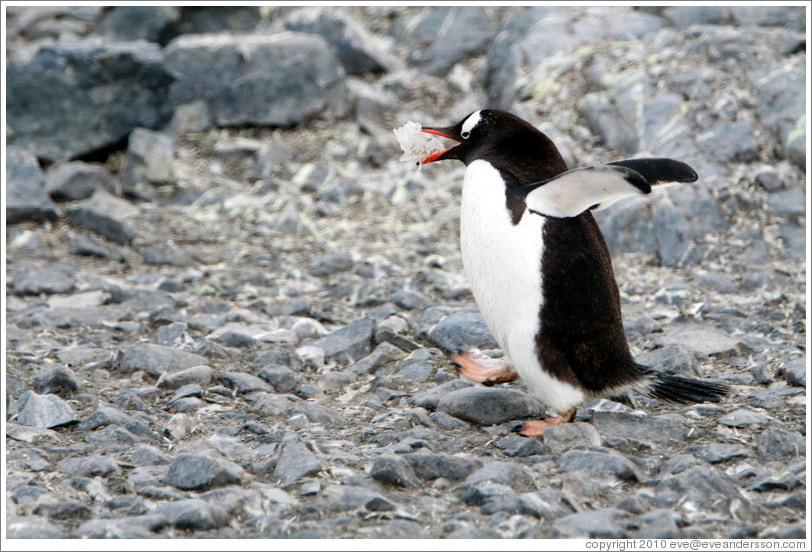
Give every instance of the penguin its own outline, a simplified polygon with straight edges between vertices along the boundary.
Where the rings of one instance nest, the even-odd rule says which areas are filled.
[[[623,326],[619,293],[608,248],[592,212],[626,197],[650,193],[655,185],[696,182],[698,174],[686,163],[666,158],[635,158],[570,171],[552,140],[528,122],[505,110],[483,109],[471,113],[451,127],[422,127],[421,131],[455,141],[456,145],[423,158],[422,164],[454,159],[466,164],[461,200],[460,241],[464,270],[481,313],[512,366],[486,368],[467,353],[451,355],[463,377],[489,386],[521,378],[531,391],[558,415],[524,423],[518,432],[527,436],[541,436],[546,428],[573,420],[577,407],[587,399],[637,392],[646,396],[679,403],[717,401],[729,391],[723,384],[661,373],[634,361]]]

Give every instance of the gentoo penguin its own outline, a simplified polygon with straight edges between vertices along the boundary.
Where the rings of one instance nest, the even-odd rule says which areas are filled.
[[[504,110],[485,109],[474,112],[452,127],[420,129],[459,142],[455,146],[424,158],[422,164],[443,160],[460,160],[466,165],[461,206],[461,249],[464,269],[476,301],[491,332],[514,367],[485,368],[468,354],[452,355],[464,377],[487,385],[520,379],[559,416],[523,424],[521,434],[542,435],[545,427],[571,421],[579,404],[590,398],[633,391],[668,401],[690,403],[717,400],[729,390],[721,384],[659,373],[638,363],[632,357],[622,323],[620,301],[609,252],[591,210],[604,207],[626,196],[650,193],[654,184],[696,182],[698,174],[683,162],[661,158],[631,159],[570,171],[553,142],[531,124]]]

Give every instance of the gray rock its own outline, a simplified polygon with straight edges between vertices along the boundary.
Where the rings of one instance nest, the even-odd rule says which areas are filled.
[[[402,360],[405,356],[403,350],[396,346],[387,342],[382,342],[371,353],[358,361],[348,368],[350,372],[358,374],[370,374],[382,367],[395,361]],[[380,332],[376,332],[376,337],[379,337]]]
[[[126,163],[124,170],[124,177],[131,185],[148,184],[169,184],[175,179],[173,164],[175,149],[175,139],[170,135],[142,128],[136,128],[129,136]]]
[[[89,539],[141,539],[154,538],[156,533],[168,525],[167,518],[162,515],[150,513],[143,515],[134,515],[117,519],[100,519],[87,521],[81,525],[71,534],[75,537]]]
[[[20,148],[10,146],[7,150],[6,177],[6,219],[9,225],[28,220],[34,221],[55,220],[58,215],[55,207],[45,190],[45,178],[34,155],[28,151]]]
[[[217,372],[216,379],[227,384],[230,387],[234,389],[235,393],[240,394],[245,394],[257,391],[273,392],[275,390],[266,381],[252,374],[241,372]]]
[[[119,244],[126,245],[130,243],[136,235],[128,221],[140,211],[128,202],[118,198],[101,189],[97,189],[91,198],[74,205],[69,206],[66,210],[66,216],[69,222],[76,227],[88,229],[109,240]]]
[[[758,477],[748,485],[747,490],[755,492],[768,492],[777,490],[782,491],[791,491],[804,485],[802,479],[790,470],[781,470],[776,472],[770,472]]]
[[[92,510],[82,503],[75,501],[66,501],[62,502],[41,502],[31,511],[35,515],[47,517],[48,519],[60,521],[81,520],[86,520],[91,518],[93,514]]]
[[[332,250],[315,257],[310,264],[310,275],[321,278],[352,269],[355,264],[352,254],[350,252],[342,250]]]
[[[718,470],[708,465],[704,465],[688,469],[676,475],[663,478],[655,487],[658,494],[673,490],[680,498],[679,511],[702,511],[723,512],[738,511],[740,519],[746,519],[754,512],[751,504],[734,480]]]
[[[599,433],[592,425],[578,422],[574,422],[557,426],[553,426],[545,429],[542,439],[546,451],[552,454],[560,454],[576,447],[597,447],[601,445],[601,438]]]
[[[448,455],[422,452],[406,453],[402,457],[411,467],[414,473],[420,478],[426,480],[433,480],[441,477],[453,481],[463,480],[482,466],[481,462],[476,457],[457,455]]]
[[[149,343],[136,343],[121,347],[118,356],[118,366],[125,373],[130,373],[141,369],[154,378],[158,379],[162,374],[177,372],[189,368],[206,364],[206,358],[193,353]]]
[[[85,437],[86,442],[96,445],[101,450],[110,450],[114,451],[129,450],[137,443],[143,440],[137,436],[126,428],[115,425],[109,425],[89,433]]]
[[[805,30],[804,17],[804,12],[800,6],[757,6],[752,7],[738,6],[731,6],[730,9],[736,21],[743,25],[748,26],[756,25],[763,26],[767,26],[788,27],[800,31]]]
[[[214,487],[241,483],[243,478],[243,470],[237,465],[232,462],[222,459],[199,455],[187,454],[180,454],[173,461],[166,474],[166,483],[182,490],[206,491]]]
[[[464,308],[442,318],[425,333],[426,337],[430,343],[447,353],[456,353],[467,352],[474,348],[483,349],[499,349],[498,344],[488,328],[479,310],[475,308]],[[436,315],[432,309],[426,309],[417,325],[425,328],[427,320]]]
[[[582,471],[592,478],[600,478],[606,475],[611,475],[625,481],[640,481],[645,479],[644,474],[626,457],[619,453],[612,451],[584,450],[570,450],[558,458],[557,463],[558,467],[565,472]]]
[[[605,538],[614,539],[623,538],[627,535],[626,530],[626,521],[629,517],[627,513],[621,510],[613,509],[589,511],[572,514],[555,520],[552,524],[549,531],[550,536],[554,538]]]
[[[152,510],[152,514],[163,516],[174,528],[192,530],[211,530],[226,526],[230,519],[227,510],[198,498],[189,498],[167,503]]]
[[[411,466],[411,463],[401,456],[395,455],[383,455],[376,459],[370,471],[370,477],[385,485],[400,487],[414,487],[418,486],[418,480]]]
[[[533,476],[525,469],[519,465],[511,462],[492,461],[486,463],[467,477],[464,482],[464,487],[473,487],[482,483],[489,482],[507,486],[519,491],[524,490],[535,490],[535,485]]]
[[[762,413],[754,411],[748,408],[741,408],[722,417],[719,421],[720,424],[730,427],[741,428],[752,426],[757,427],[765,427],[770,421],[770,417]]]
[[[664,17],[677,27],[682,28],[686,28],[692,25],[721,25],[730,24],[733,19],[733,15],[730,9],[725,6],[693,6],[685,5],[683,6],[666,8],[663,12]]]
[[[9,65],[7,75],[9,143],[31,148],[38,158],[54,161],[79,157],[118,144],[136,127],[156,128],[168,122],[171,112],[167,99],[172,78],[164,69],[162,52],[158,46],[141,41],[121,43],[99,43],[81,41],[68,44],[57,44],[41,48],[32,61],[25,65]],[[40,90],[36,102],[28,101],[30,89]]]
[[[130,461],[137,466],[152,466],[167,465],[171,463],[171,458],[155,447],[148,445],[141,444],[136,446],[133,450],[130,456]]]
[[[411,398],[410,403],[415,406],[419,406],[428,410],[437,410],[440,401],[448,394],[454,391],[466,388],[473,387],[473,383],[467,380],[461,379],[457,379],[438,385]]]
[[[769,428],[762,432],[758,439],[757,450],[759,457],[766,461],[775,461],[786,462],[791,461],[796,458],[801,458],[805,457],[806,451],[806,439],[799,433],[778,428]]]
[[[68,368],[63,366],[58,366],[47,372],[36,375],[33,379],[33,383],[34,391],[41,395],[48,394],[54,394],[66,399],[70,398],[78,391],[80,384],[74,372]]]
[[[722,463],[737,458],[745,458],[750,456],[748,449],[742,445],[732,444],[711,443],[711,444],[687,447],[686,451],[691,453],[704,460],[712,464]]]
[[[737,353],[745,347],[743,343],[708,324],[700,323],[677,323],[666,326],[663,335],[656,340],[663,346],[671,344],[686,344],[698,354],[703,357],[712,356],[722,356]]]
[[[381,494],[364,486],[358,485],[333,485],[324,489],[317,498],[316,503],[320,511],[333,512],[349,512],[359,510],[365,510],[371,512],[382,512],[393,511],[397,509],[397,505]]]
[[[115,461],[107,456],[99,455],[92,455],[83,457],[69,457],[62,460],[57,464],[57,469],[61,472],[70,475],[85,477],[108,477],[120,473],[120,470]]]
[[[670,374],[697,375],[698,362],[697,353],[690,347],[681,343],[670,343],[651,352],[645,352],[637,357],[636,361],[643,365],[648,366],[658,371]]]
[[[277,393],[291,393],[297,388],[299,381],[296,373],[286,366],[278,366],[270,365],[264,367],[258,372],[258,376],[268,382]]]
[[[18,268],[9,270],[8,284],[15,295],[25,295],[58,294],[71,292],[75,285],[75,279],[62,267],[47,267],[42,269],[28,268]]]
[[[540,439],[533,437],[527,437],[517,434],[512,434],[503,438],[496,442],[496,446],[504,451],[505,455],[512,457],[524,457],[541,455],[546,452],[544,447]]]
[[[649,539],[671,539],[680,538],[681,534],[676,522],[674,513],[669,510],[655,510],[638,516],[635,521],[639,525],[639,529],[633,532],[629,536],[630,538]]]
[[[437,405],[438,409],[463,420],[481,425],[493,425],[524,418],[538,417],[543,415],[544,411],[540,404],[521,392],[509,389],[481,387],[477,386],[453,391],[443,396]]]
[[[368,73],[378,73],[389,69],[390,65],[387,61],[382,49],[376,42],[376,38],[365,30],[356,20],[341,11],[322,9],[296,10],[284,24],[287,29],[298,32],[319,35],[332,47],[333,51],[348,75],[362,75]]]
[[[369,318],[362,318],[341,329],[336,330],[321,338],[308,342],[307,345],[318,347],[324,350],[326,355],[341,363],[350,364],[370,353],[372,349],[373,321]]]
[[[496,31],[491,15],[483,7],[427,7],[395,21],[392,33],[401,43],[410,45],[409,61],[422,67],[425,72],[434,76],[445,76],[457,62],[463,62],[468,56],[483,52],[491,41]]]
[[[12,517],[7,520],[6,531],[7,538],[12,539],[61,539],[67,537],[64,533],[42,516],[22,516],[18,517]]]
[[[173,19],[178,18],[178,8],[166,6],[114,6],[107,11],[99,24],[98,32],[106,37],[118,41],[125,41],[144,40],[158,43],[163,32]]]
[[[121,186],[114,177],[104,168],[79,161],[58,164],[46,173],[46,190],[52,199],[59,201],[76,201],[90,198],[97,189],[101,189],[113,195],[119,195]]]
[[[807,363],[805,358],[791,361],[784,364],[777,372],[783,379],[793,386],[805,388],[807,379],[806,366]]]
[[[181,7],[177,18],[168,30],[169,36],[175,36],[183,34],[190,34],[209,33],[223,31],[249,31],[255,28],[262,19],[262,15],[259,6],[185,6]]]
[[[177,267],[185,267],[194,264],[192,256],[179,246],[165,242],[150,247],[144,250],[142,254],[145,263],[153,265],[167,265]]]
[[[156,383],[156,387],[160,389],[177,389],[189,384],[196,384],[206,386],[212,382],[214,371],[212,368],[206,365],[200,365],[170,373],[168,372],[162,374]]]
[[[20,424],[45,429],[57,427],[77,421],[79,419],[69,404],[59,397],[51,394],[45,395],[40,395],[32,391],[25,391],[18,400],[19,411],[17,420]]]
[[[341,67],[321,37],[294,33],[280,33],[272,35],[204,35],[182,36],[171,42],[164,50],[166,67],[178,79],[171,87],[170,95],[173,105],[179,105],[202,99],[208,100],[213,118],[217,126],[238,126],[246,124],[277,126],[294,125],[326,112],[341,115],[347,110],[347,91]],[[244,61],[239,64],[232,63],[236,56]]]
[[[93,240],[87,236],[81,234],[78,234],[71,236],[70,241],[71,252],[76,255],[93,257],[106,258],[108,255],[106,250]]]
[[[650,417],[624,412],[595,411],[592,417],[592,423],[606,444],[613,446],[627,442],[633,444],[641,444],[648,447],[653,443],[659,443],[664,444],[677,442],[682,443],[688,433],[688,428],[683,424],[661,416]]]
[[[718,122],[709,131],[697,136],[697,145],[705,151],[714,151],[714,156],[721,161],[748,163],[754,161],[761,147],[760,143],[754,136],[754,129],[748,122]]]
[[[315,475],[321,471],[322,467],[320,462],[296,433],[287,433],[283,441],[282,449],[273,474],[273,480],[283,488],[294,484],[304,477]]]
[[[78,424],[77,428],[86,431],[93,430],[113,424],[117,424],[123,426],[131,422],[132,418],[114,407],[106,406],[101,406],[90,414]]]

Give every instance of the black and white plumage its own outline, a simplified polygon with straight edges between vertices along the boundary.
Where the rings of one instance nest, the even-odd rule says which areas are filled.
[[[687,403],[718,399],[728,390],[724,385],[658,373],[633,361],[622,323],[619,294],[608,249],[591,210],[605,207],[624,197],[650,193],[655,185],[697,181],[696,171],[684,163],[669,159],[632,159],[570,171],[552,141],[528,122],[502,110],[479,110],[451,127],[421,129],[460,142],[455,146],[427,157],[423,163],[453,158],[467,165],[463,183],[460,232],[463,264],[475,298],[488,325],[518,374],[533,392],[559,414],[560,418],[525,426],[525,434],[541,434],[544,427],[572,419],[576,407],[588,398],[633,390],[662,399]],[[464,376],[486,383],[509,381],[516,377],[511,371],[482,368],[468,355],[455,356]]]

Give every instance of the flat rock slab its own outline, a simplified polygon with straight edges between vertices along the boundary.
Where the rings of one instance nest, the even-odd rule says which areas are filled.
[[[30,220],[36,221],[55,220],[58,215],[55,207],[45,189],[45,177],[41,170],[36,158],[31,152],[21,148],[9,147],[7,151],[6,176],[6,219],[9,224]]]
[[[540,417],[545,413],[543,407],[527,395],[516,390],[482,387],[477,386],[453,391],[442,397],[438,404],[437,409],[460,419],[481,425],[494,425],[525,418]]]
[[[224,485],[239,484],[243,478],[243,469],[232,462],[222,459],[199,455],[187,454],[179,454],[169,467],[166,477],[166,483],[182,490],[188,490],[203,491]]]
[[[336,330],[321,338],[308,342],[307,345],[324,349],[325,355],[341,363],[350,364],[366,356],[372,351],[373,321],[369,318],[362,318],[341,329]]]
[[[742,351],[745,345],[738,340],[721,331],[707,324],[698,325],[690,324],[673,324],[665,327],[664,334],[656,340],[663,346],[673,344],[680,344],[685,345],[703,357],[731,355]]]
[[[17,420],[20,424],[45,429],[53,428],[78,421],[77,415],[68,403],[54,394],[40,395],[32,391],[27,391],[21,395],[18,401],[19,412]]]
[[[206,364],[207,359],[199,355],[180,350],[149,343],[137,343],[122,347],[119,352],[118,360],[119,368],[126,373],[142,370],[157,379],[165,373],[177,372],[185,369]]]

